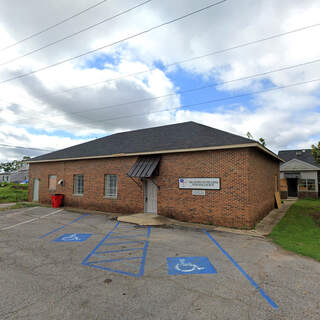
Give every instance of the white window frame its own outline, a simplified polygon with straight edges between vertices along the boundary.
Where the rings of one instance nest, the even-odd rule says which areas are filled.
[[[299,179],[298,184],[298,188],[299,192],[317,192],[316,190],[316,179],[306,178],[307,179],[302,178],[304,179]],[[305,183],[306,187],[305,185],[306,190],[300,190],[300,187],[301,183],[300,185],[301,180],[305,180]],[[309,184],[308,182],[310,181],[314,181],[314,187],[315,189],[313,190],[309,190]]]
[[[73,195],[80,196],[82,196],[84,193],[84,175],[82,174],[75,174],[73,178]],[[83,178],[80,178],[81,177]]]
[[[104,197],[107,198],[112,199],[116,199],[118,194],[118,176],[114,174],[105,174],[104,177]],[[110,179],[115,179],[115,185],[111,186],[112,180]],[[114,185],[114,180],[113,183]]]

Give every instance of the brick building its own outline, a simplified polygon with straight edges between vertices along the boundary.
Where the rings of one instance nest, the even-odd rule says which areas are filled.
[[[49,204],[51,193],[62,193],[65,197],[65,205],[69,206],[113,212],[129,213],[148,212],[186,221],[242,228],[251,228],[275,206],[274,195],[279,185],[279,158],[260,144],[252,140],[193,122],[187,122],[178,124],[114,134],[82,144],[34,158],[30,161],[29,180],[29,199]]]
[[[289,197],[308,198],[312,198],[317,199],[320,194],[320,164],[316,162],[311,152],[311,149],[301,149],[299,150],[289,150],[279,151],[279,157],[285,161],[280,167],[280,174],[281,182],[280,186],[281,192],[281,198],[285,199]]]

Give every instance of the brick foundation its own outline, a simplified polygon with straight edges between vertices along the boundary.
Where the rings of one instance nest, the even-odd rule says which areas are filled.
[[[307,199],[305,198],[314,199],[318,199],[318,193],[316,192],[305,192],[299,191],[298,194],[298,198],[301,199]]]

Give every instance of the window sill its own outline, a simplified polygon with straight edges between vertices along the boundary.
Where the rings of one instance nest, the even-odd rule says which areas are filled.
[[[117,200],[117,196],[104,196],[104,199],[108,199]]]
[[[81,197],[84,195],[82,194],[72,194],[72,196]]]

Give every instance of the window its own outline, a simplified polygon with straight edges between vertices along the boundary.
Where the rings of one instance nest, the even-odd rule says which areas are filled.
[[[299,184],[299,191],[307,191],[307,180],[305,179],[300,179]]]
[[[57,179],[56,175],[49,175],[48,180],[48,185],[49,191],[55,191],[56,189],[56,179]],[[26,181],[26,176],[25,179]]]
[[[77,195],[82,195],[84,192],[84,176],[82,175],[74,175],[74,194]]]
[[[308,192],[308,191],[313,192],[316,190],[315,181],[315,179],[300,179],[299,182],[299,191],[303,191]]]
[[[117,198],[117,175],[105,175],[105,197],[110,198]]]
[[[307,182],[308,191],[314,191],[316,190],[315,185],[315,179],[308,179]]]

